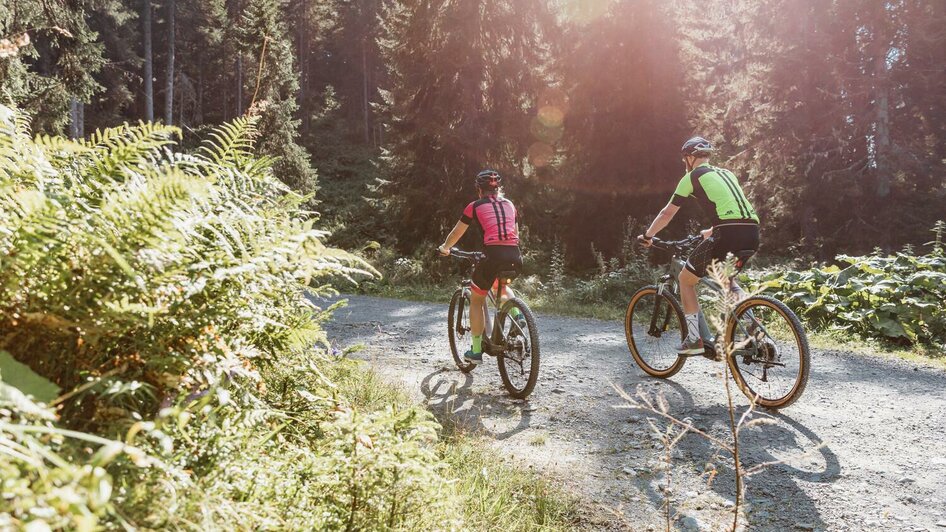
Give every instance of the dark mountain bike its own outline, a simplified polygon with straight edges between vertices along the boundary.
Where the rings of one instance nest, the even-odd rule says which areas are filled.
[[[677,344],[683,340],[687,331],[683,309],[680,303],[677,279],[686,259],[702,238],[698,235],[677,241],[652,240],[653,247],[672,253],[667,271],[656,284],[642,288],[631,297],[625,316],[625,328],[627,343],[634,360],[649,376],[668,378],[678,373],[690,356],[703,356],[713,359],[724,355],[735,381],[742,391],[759,405],[773,409],[786,408],[801,396],[808,382],[810,360],[809,347],[806,334],[797,316],[782,302],[767,296],[752,296],[739,302],[726,320],[724,338],[714,337],[702,313],[700,317],[700,331],[706,353],[694,355],[679,355],[676,351]],[[706,276],[700,282],[720,294],[726,289]],[[755,251],[735,252],[737,265],[743,264]]]
[[[506,285],[518,276],[518,272],[512,269],[498,272],[498,284],[487,295],[488,301],[485,307],[485,331],[492,331],[483,337],[483,353],[496,357],[502,382],[511,397],[522,399],[530,395],[537,381],[540,357],[540,346],[534,315],[526,303],[521,298],[513,298],[501,303],[500,295]],[[468,262],[470,266],[468,277],[453,294],[450,304],[448,318],[448,333],[451,351],[456,364],[461,371],[468,373],[477,365],[464,361],[462,348],[470,344],[471,331],[469,318],[470,312],[472,283],[470,279],[474,266],[486,258],[484,253],[466,252],[452,247],[450,256]],[[508,313],[515,307],[521,312],[522,320],[513,319]],[[495,309],[495,319],[491,319],[490,305]]]

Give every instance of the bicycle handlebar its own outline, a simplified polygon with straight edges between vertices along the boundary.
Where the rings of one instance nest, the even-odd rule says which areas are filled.
[[[470,252],[464,251],[455,247],[450,249],[450,256],[456,258],[460,260],[468,260],[474,262],[478,262],[483,260],[487,257],[484,253],[478,252]]]
[[[688,251],[704,238],[700,235],[694,235],[683,239],[674,241],[668,241],[662,240],[656,237],[652,237],[650,241],[653,247],[667,251],[683,253]]]

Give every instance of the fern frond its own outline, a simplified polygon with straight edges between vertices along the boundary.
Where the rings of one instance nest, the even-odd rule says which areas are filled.
[[[254,158],[253,153],[253,146],[258,134],[256,126],[258,118],[245,116],[219,126],[210,133],[211,138],[205,141],[197,154],[218,165],[232,165],[238,167],[242,167]]]
[[[125,125],[94,132],[88,139],[81,142],[87,149],[83,162],[91,167],[91,173],[100,176],[105,176],[121,181],[124,177],[124,170],[147,164],[162,158],[161,149],[173,143],[173,136],[179,136],[180,132],[179,128],[153,123],[140,123],[136,126]]]

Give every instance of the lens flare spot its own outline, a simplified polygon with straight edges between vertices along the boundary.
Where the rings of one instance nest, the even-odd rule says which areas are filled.
[[[565,114],[563,110],[557,106],[547,105],[548,106],[541,107],[538,112],[538,118],[542,125],[549,128],[560,128],[563,124]]]
[[[551,160],[554,154],[554,150],[549,144],[542,142],[536,142],[529,147],[528,154],[529,162],[535,167],[539,168],[547,166]]]
[[[549,127],[544,124],[538,115],[531,120],[530,130],[535,139],[549,144],[553,144],[562,138],[564,130],[560,125],[556,127]]]
[[[563,10],[565,15],[576,23],[583,24],[589,23],[605,15],[608,10],[612,0],[565,0],[562,5]]]
[[[556,88],[545,88],[538,96],[537,106],[540,110],[547,107],[551,107],[559,109],[564,116],[568,111],[568,100],[567,96],[563,90]]]

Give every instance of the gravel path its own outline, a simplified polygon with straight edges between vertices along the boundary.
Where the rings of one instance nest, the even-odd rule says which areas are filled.
[[[625,408],[610,383],[632,392],[641,389],[664,395],[674,416],[692,419],[697,427],[724,436],[729,419],[719,363],[700,358],[690,360],[680,373],[667,382],[646,377],[629,356],[621,323],[538,315],[538,326],[543,344],[539,383],[528,402],[506,398],[493,358],[466,376],[453,366],[446,334],[446,306],[348,295],[349,305],[337,311],[328,331],[338,348],[364,344],[353,357],[367,360],[380,373],[427,405],[443,423],[453,423],[491,438],[498,453],[551,475],[601,513],[587,528],[662,530],[662,474],[653,470],[662,453],[643,412]],[[891,359],[816,349],[813,353],[810,383],[801,401],[773,417],[774,423],[748,429],[742,437],[745,466],[783,460],[748,479],[748,521],[750,530],[928,530],[946,532],[946,370]],[[684,530],[723,530],[734,498],[732,468],[704,438],[689,434],[676,448],[673,463],[673,509],[680,514],[674,528]],[[706,464],[715,464],[718,474],[707,484]],[[748,401],[739,394],[737,414],[747,409]]]

